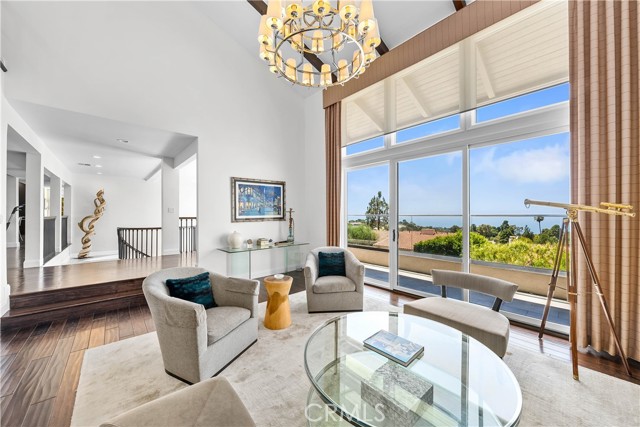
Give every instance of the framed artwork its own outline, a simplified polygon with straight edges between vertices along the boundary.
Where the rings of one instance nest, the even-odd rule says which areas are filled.
[[[285,221],[285,182],[231,177],[231,184],[232,206],[232,222],[263,221]]]

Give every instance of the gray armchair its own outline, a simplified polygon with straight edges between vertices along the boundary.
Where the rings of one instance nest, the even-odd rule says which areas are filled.
[[[313,250],[308,254],[304,270],[307,298],[308,312],[363,311],[364,284],[364,265],[350,252],[339,247],[321,247]],[[319,269],[318,252],[329,253],[344,252],[346,276],[328,276],[318,277]]]
[[[209,273],[214,297],[217,307],[205,310],[204,306],[170,296],[165,281],[169,279],[190,277],[205,272],[203,268],[179,267],[159,271],[148,276],[143,283],[143,291],[155,324],[166,373],[189,383],[196,383],[213,376],[218,373],[258,339],[258,300],[259,282],[254,280],[230,278],[214,273]]]
[[[492,350],[501,358],[505,355],[509,340],[510,324],[508,319],[499,312],[501,305],[503,301],[511,302],[518,288],[516,284],[499,279],[475,274],[433,269],[432,274],[433,285],[441,286],[441,297],[431,297],[420,299],[404,305],[404,312],[436,321],[454,328],[476,339]],[[473,303],[447,298],[447,287],[453,287],[471,290],[495,297],[495,300],[491,309]]]

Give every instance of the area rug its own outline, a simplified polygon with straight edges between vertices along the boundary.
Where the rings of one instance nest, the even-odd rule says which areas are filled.
[[[584,368],[580,368],[581,382],[572,380],[569,363],[515,346],[510,346],[505,361],[519,381],[523,395],[523,411],[520,426],[640,426],[640,386]],[[307,314],[306,309],[306,294],[302,292],[291,295],[292,326],[282,331],[271,331],[260,325],[258,342],[227,368],[222,373],[233,385],[259,426],[306,426],[304,413],[310,386],[303,367],[303,351],[307,338],[316,327],[336,314]],[[155,332],[85,351],[71,426],[96,426],[127,410],[186,386],[185,384],[165,374]],[[365,310],[398,311],[398,308],[373,298],[365,298]],[[261,318],[267,305],[263,302],[260,307]]]

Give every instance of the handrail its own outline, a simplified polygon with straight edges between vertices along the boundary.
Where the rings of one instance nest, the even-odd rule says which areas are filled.
[[[159,250],[161,242],[161,227],[137,227],[133,228],[117,227],[118,243],[118,253],[119,259],[127,259],[153,257],[159,256]]]

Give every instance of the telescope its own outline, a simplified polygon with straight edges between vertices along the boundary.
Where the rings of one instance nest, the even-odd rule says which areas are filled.
[[[555,202],[541,201],[526,199],[524,201],[525,207],[529,208],[532,205],[547,206],[563,208],[570,212],[585,211],[601,213],[612,215],[635,217],[635,213],[633,211],[633,206],[626,204],[620,204],[605,202],[601,202],[599,207],[577,204],[572,204]]]
[[[556,286],[561,267],[561,261],[564,255],[565,260],[569,260],[571,255],[569,248],[569,227],[571,224],[571,233],[575,233],[578,245],[582,250],[595,294],[599,300],[614,340],[615,345],[628,375],[632,377],[630,367],[614,326],[613,319],[609,311],[604,293],[587,245],[586,239],[578,220],[578,211],[583,211],[630,217],[635,217],[632,205],[603,202],[598,206],[542,201],[525,199],[524,204],[528,209],[531,205],[548,206],[566,209],[567,216],[563,220],[559,235],[555,258],[547,295],[547,300],[543,313],[538,338],[542,339],[551,303]],[[572,258],[566,267],[567,279],[567,288],[570,310],[570,333],[571,355],[574,379],[578,380],[577,327],[577,302],[578,292],[576,278],[576,270],[574,266],[577,260]],[[573,254],[577,255],[577,248]]]

